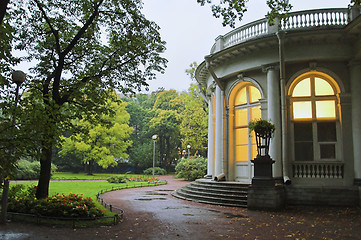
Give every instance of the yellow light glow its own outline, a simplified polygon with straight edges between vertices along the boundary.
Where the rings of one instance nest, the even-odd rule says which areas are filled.
[[[260,119],[261,117],[261,108],[259,107],[253,107],[255,108],[251,108],[251,121],[256,119]]]
[[[240,128],[236,129],[236,145],[239,145],[248,144],[248,128]]]
[[[332,119],[336,118],[335,100],[330,100],[328,101],[316,101],[316,118],[318,119],[323,118]]]
[[[243,126],[248,125],[248,120],[247,122],[248,117],[246,116],[248,116],[247,109],[240,109],[235,111],[235,126]]]
[[[247,102],[247,94],[246,90],[247,88],[245,87],[241,89],[237,95],[235,101],[235,105],[237,105],[246,104]]]
[[[251,86],[249,87],[250,101],[252,103],[260,101],[258,100],[262,98],[261,97],[260,91],[255,87]]]
[[[321,96],[334,95],[335,93],[332,87],[326,80],[319,78],[315,77],[315,95],[317,96]]]
[[[302,102],[293,102],[293,118],[296,119],[311,119],[312,117],[312,108],[311,101],[306,101]]]
[[[298,83],[294,89],[292,95],[294,97],[304,97],[311,96],[311,91],[310,78],[306,78]]]
[[[247,162],[249,158],[248,155],[248,145],[244,145],[240,146],[236,146],[236,161],[239,162]]]

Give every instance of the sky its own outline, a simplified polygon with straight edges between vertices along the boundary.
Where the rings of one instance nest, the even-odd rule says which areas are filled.
[[[212,16],[211,10],[209,5],[201,7],[196,0],[143,0],[144,4],[142,11],[148,19],[153,21],[159,25],[162,38],[167,42],[166,46],[167,50],[163,55],[169,61],[165,74],[157,74],[156,80],[149,81],[149,91],[154,91],[163,86],[166,90],[173,89],[180,91],[186,91],[189,87],[192,81],[185,71],[190,68],[190,64],[193,62],[200,64],[209,53],[216,39],[219,35],[223,35],[232,30],[232,28],[222,26],[222,20]],[[347,8],[351,0],[289,0],[293,7],[292,11],[299,11],[312,9],[329,8]],[[249,0],[247,4],[248,9],[244,16],[242,21],[237,23],[236,28],[259,19],[264,18],[268,10],[265,0]]]

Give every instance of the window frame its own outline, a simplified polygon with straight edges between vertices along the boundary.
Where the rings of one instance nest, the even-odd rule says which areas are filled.
[[[312,72],[313,73],[307,73],[300,76],[293,81],[288,91],[289,110],[290,110],[288,115],[290,122],[290,139],[292,152],[291,155],[294,162],[339,162],[341,158],[341,134],[340,119],[339,100],[338,95],[340,91],[336,82],[332,78],[328,76],[324,76],[324,74]],[[296,141],[294,127],[295,129],[295,123],[311,123],[312,125],[313,158],[314,159],[297,160],[295,155],[296,151],[295,146]],[[318,129],[318,124],[323,122],[335,122],[336,140],[334,141],[327,141],[319,142]],[[335,113],[335,117],[329,118],[317,118],[316,113],[316,102],[325,101],[330,100],[334,101]],[[312,114],[311,118],[294,118],[294,113],[293,104],[296,102],[304,102],[306,101],[310,101]],[[323,95],[315,96],[316,89],[315,78],[319,78],[326,81],[333,89],[333,95]],[[292,96],[294,90],[298,83],[306,79],[310,79],[311,96]],[[335,158],[321,158],[321,146],[327,144],[334,144],[335,148]]]

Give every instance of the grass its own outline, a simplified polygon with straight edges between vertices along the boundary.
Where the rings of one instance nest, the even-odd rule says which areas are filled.
[[[57,172],[53,174],[51,178],[53,180],[105,180],[110,177],[115,176],[120,176],[118,175],[127,176],[140,176],[138,175],[133,175],[135,174],[128,175],[130,174],[121,174],[101,173],[94,173],[93,175],[89,175],[86,173],[80,173],[62,172]]]

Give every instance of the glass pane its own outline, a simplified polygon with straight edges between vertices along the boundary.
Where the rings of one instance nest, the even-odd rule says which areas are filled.
[[[248,112],[247,114],[247,109],[240,109],[235,111],[235,126],[244,126],[248,125],[248,116],[247,118]]]
[[[251,147],[251,155],[252,153],[251,159],[253,159],[257,157],[257,145],[256,144],[252,144]]]
[[[316,77],[315,80],[315,95],[318,96],[333,95],[335,94],[333,89],[329,83],[325,80]]]
[[[248,144],[248,128],[240,128],[236,129],[236,145],[241,145]]]
[[[335,101],[333,100],[330,100],[326,101],[316,101],[316,117],[317,119],[322,118],[330,118],[335,119],[336,117]]]
[[[311,142],[296,142],[295,145],[295,160],[298,161],[312,161],[313,159],[313,143]]]
[[[258,100],[261,99],[261,95],[260,92],[256,87],[250,86],[249,88],[250,92],[249,91],[250,98],[250,102],[252,103],[260,101]]]
[[[318,142],[333,142],[337,141],[336,132],[336,122],[318,122],[317,125],[318,138]]]
[[[310,77],[299,82],[294,89],[292,95],[293,97],[304,96],[311,96],[311,90],[310,81]]]
[[[293,105],[293,115],[294,119],[311,119],[312,117],[312,106],[310,101],[306,101],[304,102],[294,102]]]
[[[294,125],[294,137],[295,141],[313,141],[312,125],[311,121],[310,123],[299,123],[295,122]]]
[[[236,161],[239,162],[247,162],[249,158],[248,157],[248,145],[245,145],[241,146],[236,146]]]
[[[246,104],[247,102],[246,87],[242,88],[238,93],[235,101],[235,105],[237,105]]]
[[[251,121],[256,119],[260,119],[261,117],[261,108],[259,107],[253,107],[255,108],[251,108]]]
[[[320,148],[321,159],[334,159],[336,158],[335,149],[335,144],[322,144],[321,143]]]

